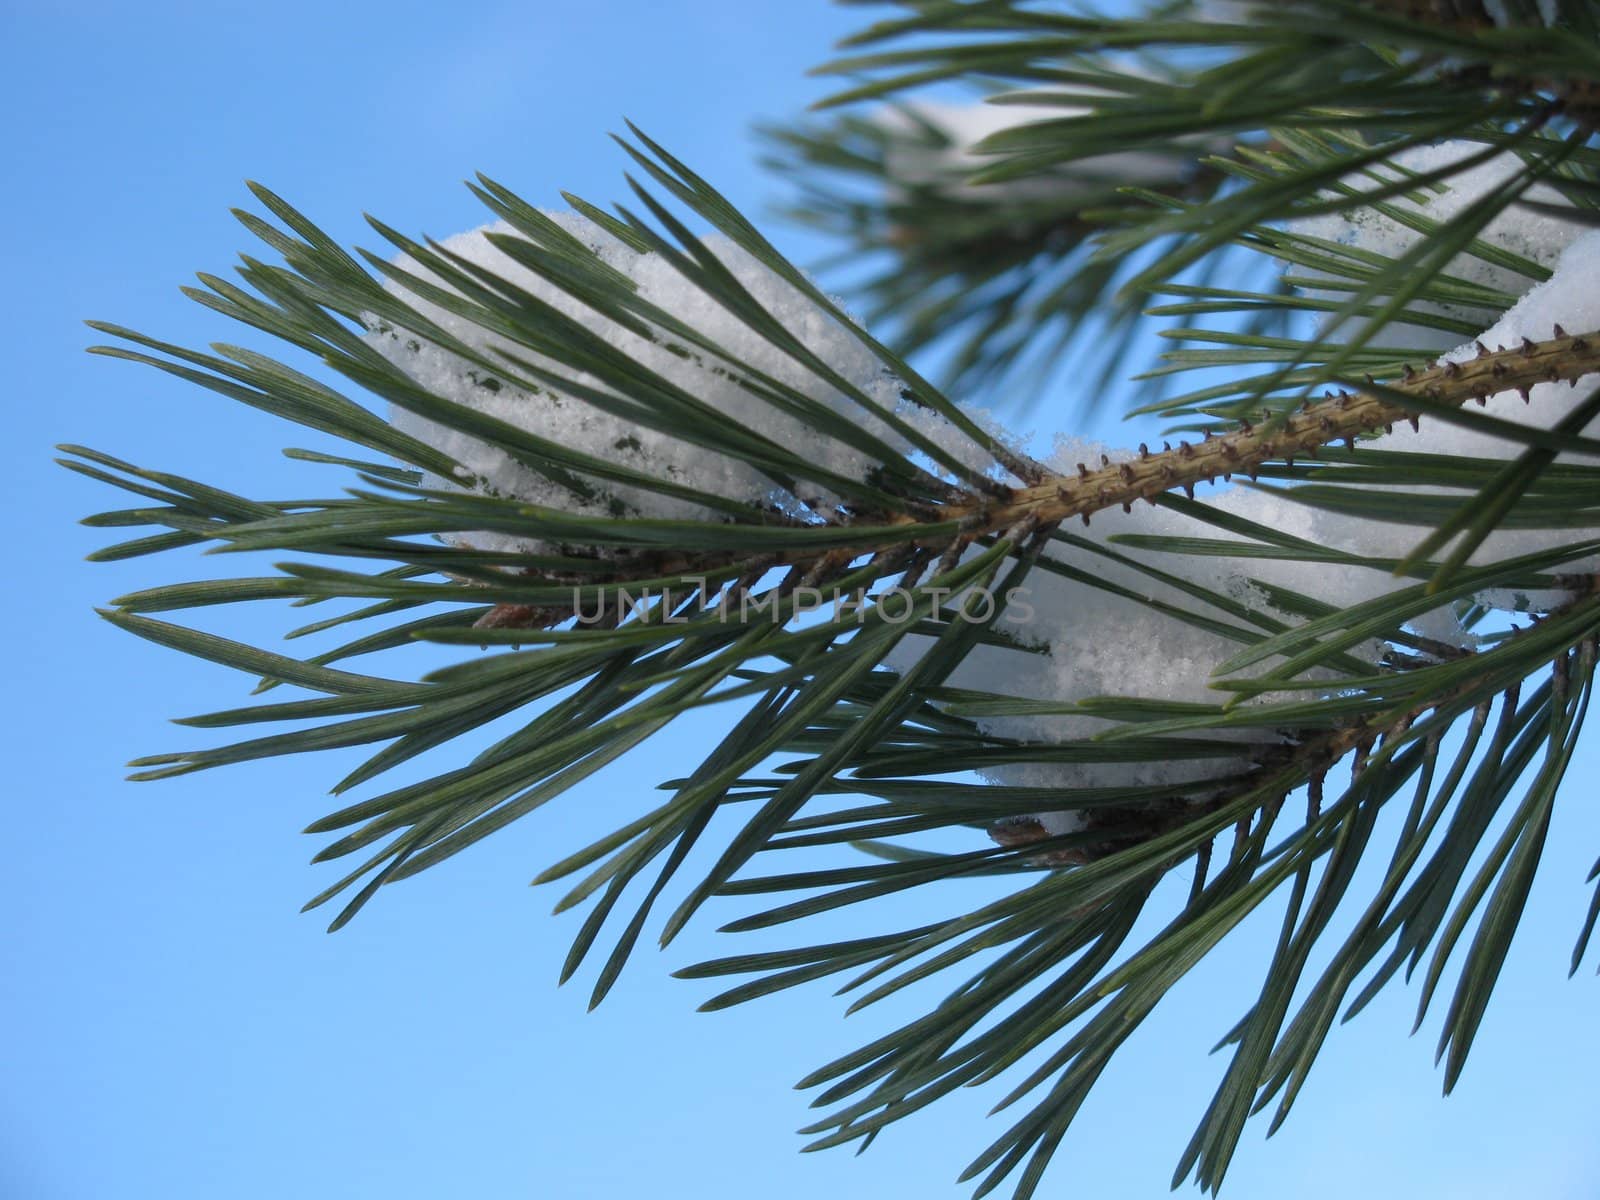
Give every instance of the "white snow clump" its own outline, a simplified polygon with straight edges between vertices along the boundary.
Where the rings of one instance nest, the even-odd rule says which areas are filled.
[[[1464,299],[1458,303],[1417,305],[1422,309],[1474,324],[1491,324],[1508,301],[1524,293],[1553,268],[1563,249],[1584,231],[1584,226],[1514,202],[1483,227],[1477,239],[1497,251],[1498,262],[1465,250],[1450,261],[1444,275],[1489,291],[1480,302]],[[1522,158],[1505,151],[1449,177],[1447,182],[1421,185],[1414,194],[1389,197],[1382,203],[1412,215],[1445,224],[1526,169]],[[1289,231],[1392,260],[1413,249],[1425,235],[1373,207],[1358,207],[1292,222]],[[1362,191],[1450,167],[1486,150],[1481,142],[1451,141],[1402,151],[1388,159],[1396,170],[1381,169],[1372,176],[1351,176],[1343,182]],[[1383,332],[1383,344],[1439,352],[1459,344],[1458,335],[1428,327],[1394,323]],[[1543,204],[1560,204],[1561,194],[1548,185],[1535,184],[1520,199]],[[1308,294],[1345,300],[1347,293],[1312,291]],[[1314,278],[1317,273],[1296,267],[1297,275]]]
[[[594,388],[599,381],[569,370],[389,282],[388,288],[458,340],[505,366],[504,372],[490,372],[406,329],[369,319],[366,340],[413,381],[432,394],[490,415],[569,449],[707,494],[793,512],[836,501],[822,485],[803,485],[796,496],[747,463],[654,429],[638,425],[547,384],[517,386],[518,367],[501,356],[506,352]],[[445,239],[443,248],[493,272],[506,283],[556,307],[664,379],[719,411],[731,424],[759,432],[823,472],[863,480],[879,465],[872,457],[778,409],[749,388],[744,370],[658,331],[654,341],[643,338],[580,303],[494,246],[489,235],[517,236],[509,224],[499,222]],[[633,280],[639,296],[689,324],[734,358],[844,415],[898,451],[903,442],[886,424],[768,341],[675,269],[663,255],[636,251],[577,213],[547,212],[547,216],[591,247],[600,262]],[[427,478],[426,487],[475,490],[577,514],[715,520],[720,514],[696,501],[595,478],[589,495],[578,495],[482,440],[394,406],[390,416],[394,426],[444,451],[463,467],[462,479]],[[852,333],[792,286],[726,238],[712,237],[704,243],[781,326],[885,411],[906,408],[901,385]],[[529,551],[535,544],[506,534],[474,533],[454,539],[485,550]],[[431,283],[442,281],[404,254],[396,264]]]
[[[992,96],[988,101],[962,104],[918,100],[882,106],[873,119],[892,135],[884,146],[886,175],[902,187],[932,187],[951,197],[975,202],[1052,200],[1067,203],[1118,187],[1136,185],[1156,187],[1180,179],[1188,160],[1149,151],[1131,151],[1095,156],[1067,163],[1051,171],[1009,180],[975,184],[968,181],[972,174],[1001,160],[993,153],[976,150],[979,143],[995,134],[1047,121],[1081,117],[1090,111],[1086,107],[1022,102],[995,103]]]
[[[1242,643],[1090,584],[1037,568],[1028,577],[1027,608],[1008,609],[995,628],[1015,640],[1017,649],[980,645],[968,655],[949,682],[955,687],[1062,704],[1108,696],[1216,704],[1227,697],[1208,683],[1216,666],[1238,652]],[[1414,584],[1383,571],[1326,563],[1126,551],[1171,578],[1165,582],[1088,549],[1056,545],[1046,555],[1087,575],[1215,621],[1251,630],[1238,616],[1184,592],[1184,585],[1201,587],[1292,623],[1304,618],[1274,611],[1266,589],[1283,589],[1343,609]],[[1551,272],[1543,283],[1473,260],[1460,268],[1490,286],[1521,295],[1500,315],[1488,314],[1479,341],[1492,350],[1552,338],[1558,324],[1571,334],[1600,331],[1600,235],[1525,209],[1512,209],[1488,227],[1484,239],[1525,256]],[[1238,486],[1216,488],[1204,500],[1213,509],[1302,541],[1370,558],[1399,558],[1411,551],[1426,531],[1417,525],[1378,522],[1304,505],[1283,494]],[[1038,787],[1169,786],[1192,799],[1205,798],[1205,780],[1235,774],[1284,734],[1267,728],[1229,735],[1241,744],[1237,754],[1211,759],[1124,763],[1026,761],[987,769],[983,774],[997,784]],[[1386,435],[1362,441],[1363,448],[1463,455],[1504,461],[1520,452],[1520,444],[1440,420],[1425,420],[1419,433],[1403,422]],[[1107,538],[1122,533],[1230,540],[1225,530],[1165,508],[1137,507],[1128,515],[1113,509],[1095,514],[1091,528],[1070,532],[1115,554]],[[1599,373],[1576,382],[1537,384],[1526,401],[1514,390],[1490,396],[1481,413],[1549,429],[1600,384]],[[1090,715],[981,717],[977,722],[986,735],[1057,745],[1089,736],[1110,723]],[[1320,219],[1322,235],[1392,256],[1419,235],[1384,218],[1359,214]],[[1503,529],[1490,536],[1470,560],[1480,565],[1565,544],[1582,536],[1571,529]],[[1453,181],[1453,189],[1428,203],[1429,214],[1443,220],[1504,179],[1512,164],[1498,158]],[[1471,647],[1477,639],[1460,625],[1454,605],[1443,605],[1407,623],[1414,633],[1450,646]],[[1099,445],[1059,439],[1052,469],[1071,474],[1078,465],[1131,457]],[[1495,609],[1536,609],[1560,602],[1560,594],[1529,596],[1488,592],[1472,599]],[[1082,813],[1064,810],[1034,814],[1050,834],[1075,833],[1086,826]],[[1455,144],[1408,156],[1414,170],[1457,159],[1464,151]],[[902,670],[921,655],[925,641],[908,637],[890,662]],[[1465,361],[1479,352],[1470,341],[1443,356],[1443,361]],[[1375,664],[1383,647],[1376,641],[1350,651]],[[1584,559],[1561,569],[1575,572],[1600,567]]]

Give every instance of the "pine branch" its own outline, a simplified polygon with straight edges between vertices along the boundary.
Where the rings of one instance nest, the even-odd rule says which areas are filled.
[[[1125,463],[1080,464],[1076,475],[1054,475],[997,499],[958,497],[941,504],[923,523],[938,523],[941,532],[907,540],[875,541],[871,535],[818,548],[782,549],[752,557],[727,554],[645,556],[605,582],[619,584],[733,569],[745,572],[780,567],[817,570],[794,579],[795,586],[823,586],[843,575],[854,554],[888,555],[908,545],[940,554],[1010,530],[1025,522],[1048,529],[1077,516],[1086,526],[1095,513],[1144,501],[1153,504],[1158,496],[1180,489],[1192,498],[1197,486],[1239,474],[1253,477],[1267,464],[1317,456],[1321,448],[1387,430],[1401,421],[1418,421],[1423,414],[1447,421],[1449,411],[1499,392],[1526,392],[1539,383],[1566,381],[1574,385],[1584,376],[1600,372],[1600,336],[1567,334],[1558,328],[1549,340],[1491,350],[1483,346],[1475,359],[1412,370],[1390,384],[1334,394],[1291,410],[1264,414],[1258,423],[1242,422],[1232,431],[1157,451],[1142,447],[1137,459]],[[902,571],[903,563],[877,562],[872,580]],[[913,526],[917,520],[901,515],[888,523]]]
[[[1180,487],[1192,496],[1195,485],[1238,474],[1253,476],[1264,464],[1278,459],[1292,465],[1296,456],[1314,456],[1321,447],[1386,429],[1401,421],[1415,421],[1422,412],[1438,415],[1501,391],[1526,391],[1537,383],[1576,380],[1600,370],[1600,337],[1567,335],[1558,329],[1551,340],[1491,351],[1482,347],[1478,358],[1466,363],[1448,363],[1413,372],[1390,385],[1336,395],[1289,412],[1265,413],[1258,426],[1244,421],[1235,431],[1158,452],[1142,450],[1137,461],[1091,468],[1082,463],[1077,476],[1057,477],[1019,492],[1010,503],[988,512],[987,519],[1002,526],[1027,512],[1046,525],[1145,500]]]
[[[977,180],[1034,182],[1132,147],[1204,164],[1204,185],[1135,188],[1103,210],[1037,211],[1044,228],[1101,228],[1095,296],[1128,264],[1199,312],[1285,311],[1285,297],[1170,279],[1227,248],[1285,258],[1329,322],[1316,338],[1191,329],[1162,370],[1227,367],[1228,380],[1155,406],[1197,439],[1062,471],[1014,450],[846,315],[704,180],[642,134],[626,148],[653,182],[718,232],[705,239],[640,183],[641,212],[544,214],[486,178],[474,189],[506,227],[439,244],[373,225],[401,256],[350,255],[272,192],[255,191],[284,228],[241,216],[285,263],[244,262],[245,289],[205,275],[201,303],[302,349],[390,407],[391,419],[260,353],[224,345],[202,354],[112,325],[107,349],[374,452],[385,461],[298,452],[361,477],[339,498],[262,501],[74,447],[69,467],[138,498],[90,523],[158,530],[102,552],[120,558],[192,546],[296,555],[273,576],[173,584],[122,597],[105,618],[146,639],[312,694],[188,719],[204,729],[292,721],[289,731],[137,761],[146,780],[277,755],[382,743],[333,789],[341,795],[503,716],[522,721],[465,762],[339,807],[309,831],[338,834],[316,857],[360,863],[306,907],[355,891],[330,928],[340,928],[383,886],[426,870],[548,803],[689,711],[734,700],[743,715],[656,805],[539,876],[575,879],[559,908],[588,905],[562,978],[595,954],[626,896],[638,898],[596,972],[592,1000],[604,998],[679,871],[715,836],[714,860],[661,924],[670,941],[713,895],[784,895],[727,928],[763,929],[958,877],[1024,875],[1021,886],[916,928],[702,964],[691,975],[755,974],[715,1006],[846,971],[861,1007],[951,969],[972,974],[927,1013],[810,1076],[837,1110],[811,1128],[823,1146],[863,1139],[960,1085],[992,1080],[1037,1050],[1045,1057],[1003,1102],[1033,1105],[969,1170],[987,1191],[1016,1169],[1025,1198],[1116,1049],[1185,973],[1283,886],[1291,896],[1259,995],[1226,1039],[1234,1058],[1178,1172],[1218,1186],[1249,1114],[1277,1096],[1283,1118],[1357,976],[1374,967],[1353,1008],[1431,950],[1422,1006],[1482,904],[1441,1039],[1448,1087],[1458,1076],[1515,928],[1593,684],[1600,606],[1592,572],[1600,471],[1557,455],[1594,455],[1598,389],[1547,428],[1475,413],[1467,402],[1600,375],[1600,331],[1564,332],[1436,362],[1424,339],[1385,348],[1374,339],[1394,326],[1471,338],[1552,269],[1491,239],[1493,223],[1521,202],[1592,216],[1597,161],[1579,110],[1595,58],[1563,29],[1480,30],[1469,5],[1435,18],[1330,0],[1279,7],[1259,24],[1082,19],[997,0],[917,2],[865,40],[943,32],[954,40],[869,56],[858,97],[975,73],[1047,90],[1034,99],[1081,113],[995,133]],[[259,599],[363,601],[297,634],[361,626],[348,642],[301,661],[148,615]],[[1195,487],[1239,474],[1291,482],[1230,493],[1422,528],[1407,551],[1294,537],[1240,506],[1194,504]],[[1391,864],[1323,977],[1306,993],[1298,984],[1368,848],[1379,814],[1416,780]],[[1034,682],[1061,660],[1098,630],[1152,680],[1185,670],[1177,688]],[[1497,459],[1361,448],[1369,435],[1424,418],[1501,438]],[[411,682],[331,665],[418,641],[499,648]],[[1418,235],[1383,254],[1306,233],[1297,220],[1362,210]],[[1162,878],[1194,857],[1195,884],[1162,929],[1124,953]],[[1042,577],[1070,600],[1037,635],[1001,615],[1022,582]],[[753,876],[772,852],[856,843],[871,861]],[[1511,170],[1448,218],[1432,218],[1427,200],[1465,172],[1510,160]],[[1526,629],[1479,625],[1490,588],[1534,593]],[[1065,527],[1143,500],[1159,511],[1107,541]],[[1385,577],[1341,596],[1252,563]],[[1554,529],[1529,552],[1482,563],[1491,533]],[[1168,55],[1158,78],[1105,65],[1126,46]],[[933,854],[897,839],[955,828],[979,848]],[[1406,158],[1446,136],[1470,141],[1419,171]],[[1500,36],[1518,49],[1514,72],[1491,60]],[[824,588],[836,619],[801,620]],[[1175,246],[1153,262],[1137,257],[1164,230]],[[1304,786],[1308,812],[1297,827],[1285,800]],[[1329,770],[1353,759],[1349,784],[1335,796]],[[950,777],[973,769],[1007,780],[979,785]],[[1226,863],[1210,850],[1233,828]]]

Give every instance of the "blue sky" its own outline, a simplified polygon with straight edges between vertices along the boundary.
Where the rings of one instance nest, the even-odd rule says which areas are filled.
[[[586,986],[554,987],[574,919],[548,917],[556,894],[524,885],[542,867],[630,813],[715,725],[690,726],[486,845],[386,894],[336,937],[298,906],[332,878],[297,831],[322,812],[338,761],[287,761],[143,786],[122,782],[122,762],[196,740],[167,719],[243,703],[248,681],[119,634],[91,612],[113,596],[211,566],[196,559],[84,564],[106,535],[73,522],[120,500],[50,464],[52,443],[82,442],[142,463],[272,496],[329,476],[276,454],[305,436],[152,372],[84,354],[86,316],[123,322],[185,344],[244,337],[177,294],[194,270],[224,271],[249,240],[228,209],[251,203],[244,178],[264,180],[344,240],[373,244],[364,209],[407,231],[445,235],[483,220],[460,180],[481,168],[546,206],[565,188],[602,202],[623,197],[623,157],[605,135],[631,116],[754,213],[774,194],[755,166],[749,120],[794,113],[823,90],[802,74],[865,15],[820,3],[594,0],[582,5],[9,4],[0,9],[0,90],[7,127],[5,326],[11,335],[13,577],[4,597],[12,682],[8,868],[1,875],[0,1196],[47,1200],[123,1197],[622,1197],[960,1197],[957,1171],[1005,1126],[982,1115],[995,1096],[964,1094],[889,1135],[864,1156],[796,1153],[806,1105],[793,1080],[882,1027],[814,990],[711,1016],[692,1011],[711,989],[666,978],[673,967],[754,946],[701,926],[662,955],[643,952],[603,1007],[586,1014]],[[1290,1123],[1268,1143],[1252,1128],[1223,1193],[1230,1197],[1592,1197],[1600,1171],[1589,1078],[1600,1047],[1592,969],[1564,978],[1600,833],[1592,748],[1577,762],[1528,917],[1463,1082],[1446,1102],[1430,1060],[1436,1025],[1407,1040],[1413,993],[1395,990],[1334,1037]],[[1061,1150],[1042,1196],[1158,1197],[1222,1066],[1204,1052],[1248,1002],[1269,928],[1260,926],[1204,964],[1124,1053]],[[258,612],[225,623],[234,636],[276,637],[283,614]],[[803,260],[822,248],[779,229],[779,240]]]

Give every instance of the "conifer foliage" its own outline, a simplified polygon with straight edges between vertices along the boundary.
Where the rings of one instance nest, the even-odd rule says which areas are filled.
[[[128,558],[190,547],[275,554],[273,573],[158,586],[119,598],[102,615],[141,638],[245,672],[264,699],[181,723],[241,734],[135,762],[139,780],[321,749],[374,747],[334,788],[341,806],[310,827],[348,868],[314,899],[340,927],[377,894],[540,808],[693,710],[721,705],[729,731],[717,745],[672,744],[672,777],[614,833],[543,870],[585,914],[562,977],[587,964],[598,1003],[648,927],[668,941],[714,896],[749,897],[738,953],[680,973],[733,980],[710,1008],[825,979],[863,1005],[917,986],[927,1013],[817,1070],[812,1147],[858,1144],[961,1085],[991,1085],[1015,1119],[962,1176],[1029,1197],[1114,1052],[1187,972],[1257,910],[1282,911],[1282,931],[1240,1013],[1218,1015],[1229,1066],[1174,1176],[1216,1190],[1252,1113],[1283,1121],[1335,1025],[1404,974],[1437,1027],[1446,1089],[1461,1073],[1517,927],[1593,688],[1600,623],[1600,154],[1600,5],[1586,0],[1294,0],[1288,3],[1163,3],[1113,17],[1027,0],[898,0],[821,69],[847,82],[818,115],[767,135],[796,216],[836,235],[857,265],[860,323],[674,152],[632,129],[633,202],[542,212],[486,176],[472,186],[492,224],[439,242],[372,224],[386,251],[346,251],[272,190],[239,219],[269,253],[188,291],[197,302],[284,343],[284,361],[226,343],[200,352],[113,324],[95,351],[151,366],[347,444],[346,452],[285,451],[327,465],[337,498],[263,500],[70,446],[66,466],[136,498],[88,523],[144,531],[95,557]],[[1139,378],[1138,410],[1161,431],[1129,449],[1060,434],[1047,452],[1005,430],[1018,407],[1075,422],[1109,382]],[[170,614],[258,600],[326,605],[307,658],[198,631]],[[411,678],[398,651],[420,640],[459,650],[453,665]],[[873,901],[915,894],[925,923],[884,926]],[[849,910],[861,936],[817,942],[806,918]],[[941,883],[982,876],[994,897],[967,911]],[[1600,908],[1573,914],[1578,970]]]

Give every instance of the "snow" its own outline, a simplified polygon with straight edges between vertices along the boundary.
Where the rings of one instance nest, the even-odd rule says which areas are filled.
[[[917,100],[882,107],[874,118],[890,135],[885,148],[885,174],[903,187],[933,187],[949,197],[977,202],[1050,200],[1071,203],[1126,185],[1160,186],[1181,179],[1189,161],[1143,150],[1094,156],[1022,178],[979,184],[969,182],[968,176],[1003,159],[977,147],[984,139],[1004,131],[1086,115],[1090,110],[1082,106],[1019,102],[994,103],[990,101],[962,104]]]
[[[1240,651],[1242,644],[1094,586],[1037,569],[1028,576],[1030,620],[1008,612],[997,625],[1019,648],[977,647],[953,675],[951,685],[1006,696],[1070,704],[1101,695],[1216,704],[1230,696],[1209,686],[1215,666]],[[1461,274],[1521,296],[1505,312],[1485,314],[1480,341],[1492,349],[1552,338],[1558,323],[1569,333],[1600,331],[1600,232],[1585,232],[1525,208],[1501,215],[1484,234],[1485,240],[1527,256],[1549,272],[1543,283],[1476,260],[1455,264]],[[1263,585],[1279,588],[1343,609],[1415,584],[1380,570],[1269,559],[1156,554],[1130,549],[1125,553],[1173,576],[1292,624],[1304,618],[1271,610]],[[1221,758],[1149,763],[1019,763],[984,772],[996,784],[1062,788],[1128,785],[1166,788],[1190,801],[1206,799],[1209,780],[1240,772],[1265,748],[1282,742],[1289,732],[1265,728],[1228,734],[1239,752]],[[1309,507],[1280,494],[1238,485],[1205,490],[1200,497],[1211,509],[1314,544],[1374,558],[1399,558],[1411,551],[1428,530],[1418,525],[1382,523]],[[1362,447],[1508,460],[1522,450],[1516,442],[1426,418],[1417,432],[1404,422]],[[1047,555],[1091,577],[1236,627],[1241,619],[1085,548],[1052,546]],[[1108,540],[1119,533],[1230,540],[1233,536],[1204,521],[1163,508],[1140,505],[1127,514],[1115,509],[1094,514],[1091,528],[1070,530],[1083,541],[1115,551]],[[1491,396],[1479,412],[1548,429],[1600,383],[1600,374],[1577,382],[1539,384],[1525,403],[1515,390]],[[1054,745],[1083,738],[1109,726],[1102,717],[1076,715],[979,717],[985,734]],[[1383,218],[1361,214],[1323,219],[1321,235],[1391,255],[1411,245],[1417,234]],[[1503,529],[1487,539],[1470,560],[1478,565],[1569,543],[1583,535],[1564,529]],[[1472,170],[1423,208],[1443,220],[1506,178],[1511,164],[1500,158]],[[1416,634],[1458,647],[1476,644],[1448,603],[1407,623]],[[1128,452],[1062,437],[1049,464],[1057,473],[1074,474],[1077,464],[1126,460]],[[1539,609],[1562,601],[1562,594],[1515,595],[1495,591],[1473,597],[1489,607]],[[1065,809],[1034,815],[1051,834],[1073,833],[1084,826],[1082,814]],[[1451,144],[1406,156],[1413,170],[1460,159],[1464,147]],[[908,638],[890,664],[902,669],[920,655],[923,646]],[[1385,647],[1375,641],[1350,652],[1375,665]],[[1442,356],[1462,362],[1479,352],[1471,342]],[[1568,570],[1596,569],[1596,562],[1573,562]]]
[[[448,238],[442,246],[562,311],[667,381],[716,409],[733,425],[759,431],[821,471],[863,480],[880,464],[868,456],[767,403],[746,386],[747,369],[767,374],[855,421],[898,451],[902,442],[882,421],[820,379],[678,272],[664,255],[637,252],[576,213],[548,212],[548,216],[588,245],[601,263],[632,279],[640,296],[689,324],[726,353],[725,359],[675,344],[664,332],[647,340],[583,305],[495,247],[488,234],[515,235],[503,221]],[[800,513],[838,501],[825,487],[813,484],[788,493],[761,471],[718,451],[636,424],[552,386],[517,386],[517,368],[507,360],[504,374],[487,371],[412,332],[370,319],[366,338],[393,364],[428,391],[595,458],[715,496]],[[635,515],[681,519],[717,519],[714,509],[694,501],[591,477],[592,493],[580,496],[484,441],[394,406],[390,418],[397,427],[449,453],[467,473],[459,480],[428,478],[425,486],[465,488],[583,515]],[[905,408],[901,385],[849,330],[729,240],[709,238],[705,244],[779,323],[883,409]],[[598,384],[390,282],[388,290],[404,296],[419,314],[495,362],[508,352],[592,387]],[[457,539],[486,550],[530,551],[537,543],[505,534],[471,533]],[[440,280],[404,254],[395,263],[430,282]],[[952,445],[962,439],[946,427]],[[943,423],[930,415],[927,427]]]
[[[935,411],[903,400],[897,412],[903,422],[970,470],[1010,483],[1016,482],[1008,473],[998,466],[989,452]],[[1000,416],[992,410],[963,403],[962,409],[983,432],[1016,455],[1025,455],[1033,435],[1017,433]],[[934,471],[934,464],[919,457],[915,460],[925,469]]]
[[[1216,704],[1227,697],[1209,686],[1213,669],[1245,645],[1096,586],[1036,568],[1027,578],[1029,612],[1013,607],[995,627],[1020,645],[1018,649],[982,645],[971,651],[949,681],[952,686],[1020,698],[1069,703],[1103,695]],[[1108,540],[1118,533],[1227,539],[1231,536],[1205,522],[1167,509],[1138,505],[1129,513],[1114,509],[1095,514],[1090,527],[1069,530],[1075,536],[1253,608],[1267,609],[1258,581],[1274,584],[1334,605],[1348,605],[1405,584],[1380,571],[1273,560],[1158,554],[1112,546]],[[1239,734],[1240,753],[1210,759],[1128,763],[1013,763],[984,772],[995,783],[1033,787],[1179,786],[1239,772],[1253,751],[1282,742],[1282,734],[1269,728]],[[1216,489],[1206,502],[1222,511],[1316,543],[1335,544],[1355,528],[1339,529],[1340,519],[1261,491],[1234,486]],[[1091,578],[1250,632],[1243,620],[1131,567],[1115,563],[1089,549],[1053,544],[1046,556]],[[1110,726],[1110,721],[1087,715],[979,717],[985,734],[1056,745],[1084,738]],[[1078,462],[1098,464],[1103,453],[1114,462],[1129,456],[1098,444],[1062,438],[1048,465],[1060,473],[1073,473]],[[919,656],[923,647],[907,638],[889,664],[902,670]],[[1069,832],[1075,819],[1068,813],[1036,814],[1051,832]],[[1375,642],[1360,653],[1374,662],[1381,649]]]
[[[1523,271],[1467,251],[1453,258],[1443,272],[1452,278],[1487,288],[1511,301],[1545,276],[1564,250],[1585,228],[1519,204],[1511,204],[1483,227],[1478,240],[1526,261]],[[1525,168],[1522,159],[1510,152],[1503,152],[1449,177],[1447,184],[1427,185],[1414,194],[1391,197],[1383,203],[1436,222],[1449,222],[1485,194],[1505,184]],[[1290,232],[1394,259],[1413,249],[1425,236],[1371,207],[1358,207],[1292,222]],[[1460,140],[1416,147],[1394,155],[1373,175],[1346,178],[1345,183],[1364,192],[1405,177],[1405,173],[1424,174],[1462,162],[1486,149],[1481,143]],[[1447,331],[1396,323],[1383,330],[1381,344],[1436,351],[1452,348],[1460,339]],[[1426,303],[1415,307],[1483,326],[1493,321],[1499,310],[1490,305]],[[1561,194],[1548,185],[1536,184],[1521,197],[1537,203],[1561,203]],[[1349,293],[1311,291],[1307,294],[1343,300]],[[1295,275],[1314,278],[1317,273],[1296,267]],[[1356,326],[1348,322],[1339,332],[1347,337]]]

